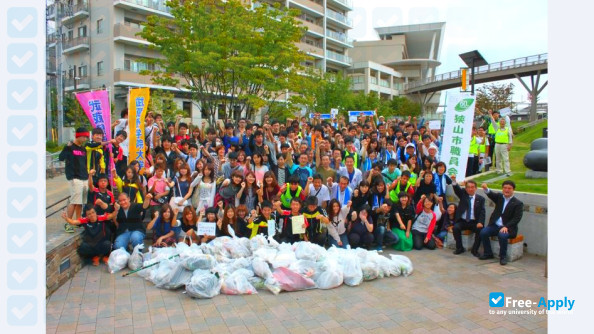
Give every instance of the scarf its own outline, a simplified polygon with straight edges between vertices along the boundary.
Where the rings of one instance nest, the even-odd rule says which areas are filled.
[[[345,192],[344,199],[344,203],[339,203],[342,205],[346,205],[350,199],[351,195],[349,187],[347,186],[345,189],[344,194]],[[340,188],[341,187],[337,186],[336,191],[336,197],[337,201],[341,202],[340,199]]]

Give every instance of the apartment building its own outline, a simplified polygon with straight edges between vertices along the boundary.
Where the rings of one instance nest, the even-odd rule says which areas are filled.
[[[363,92],[367,94],[372,91],[377,93],[380,98],[390,99],[404,94],[403,88],[406,83],[424,79],[434,76],[436,68],[441,64],[439,59],[445,26],[444,22],[408,25],[374,28],[378,35],[378,40],[370,41],[360,41],[354,42],[354,48],[349,51],[354,63],[347,72],[352,82],[352,90]],[[412,96],[413,99],[423,98],[422,104],[426,113],[433,113],[439,104],[440,94],[437,93],[431,96]]]
[[[104,87],[109,89],[116,112],[126,107],[127,92],[129,88],[140,87],[168,90],[175,93],[175,100],[180,109],[188,111],[194,121],[200,119],[200,107],[192,101],[188,93],[175,87],[160,86],[153,83],[149,76],[140,75],[140,71],[151,68],[142,59],[159,57],[159,53],[147,48],[150,43],[135,35],[141,30],[149,15],[172,17],[165,0],[57,0],[47,6],[48,32],[47,36],[48,74],[53,75],[59,71],[56,61],[61,59],[62,86],[65,92],[70,92]],[[348,52],[354,45],[348,37],[348,30],[352,28],[352,22],[348,15],[352,8],[352,0],[283,0],[282,4],[287,7],[299,9],[301,13],[299,20],[308,28],[308,32],[298,44],[301,49],[313,57],[303,65],[327,72],[342,73],[353,64]],[[281,2],[271,0],[261,2]]]

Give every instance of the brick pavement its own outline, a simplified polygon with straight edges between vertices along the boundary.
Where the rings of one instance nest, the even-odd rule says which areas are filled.
[[[545,260],[541,257],[527,256],[504,267],[493,261],[481,262],[467,253],[456,257],[448,250],[405,252],[413,262],[415,270],[412,276],[385,278],[363,283],[357,287],[342,286],[336,289],[283,292],[277,297],[266,291],[250,296],[230,296],[220,295],[210,300],[194,300],[183,294],[183,290],[171,291],[158,289],[138,276],[123,277],[109,274],[104,266],[96,267],[86,266],[71,280],[54,293],[47,301],[47,333],[196,333],[200,332],[227,333],[467,333],[547,333],[547,320],[545,315],[515,315],[501,316],[489,315],[488,294],[493,291],[501,291],[516,298],[537,300],[547,296],[547,281],[544,277]]]

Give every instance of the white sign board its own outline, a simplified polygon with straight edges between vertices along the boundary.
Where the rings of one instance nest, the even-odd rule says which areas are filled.
[[[508,107],[504,108],[503,108],[499,110],[500,116],[505,117],[509,115],[510,113],[511,115],[511,109]]]
[[[475,105],[476,101],[475,97],[467,93],[460,94],[452,94],[448,96],[447,107],[445,117],[445,121],[441,151],[441,159],[447,166],[447,175],[456,175],[461,181],[465,176],[472,129]]]
[[[336,108],[332,108],[331,110],[331,114],[333,117],[337,115],[338,113],[338,109]]]
[[[267,226],[268,236],[275,236],[276,232],[276,224],[275,220],[272,219],[267,221]]]
[[[429,122],[429,129],[432,130],[440,130],[441,128],[441,121],[439,120],[433,120]]]
[[[199,221],[196,234],[199,235],[215,236],[216,234],[216,223],[200,222]]]

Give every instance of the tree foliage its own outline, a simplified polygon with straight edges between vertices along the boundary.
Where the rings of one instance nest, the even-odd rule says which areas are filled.
[[[84,127],[90,130],[91,129],[91,125],[89,120],[78,101],[73,94],[64,94],[63,106],[64,112],[64,123],[69,124],[76,129],[80,127]]]
[[[317,71],[311,71],[297,79],[294,89],[301,94],[292,96],[291,101],[291,105],[300,105],[305,106],[307,112],[326,114],[330,113],[332,108],[338,108],[340,112],[346,112],[352,95],[350,88],[350,81],[348,77],[329,73],[321,73]]]
[[[397,96],[393,98],[390,104],[391,108],[395,114],[392,115],[403,116],[411,116],[415,117],[421,115],[421,105],[404,96]]]
[[[171,92],[163,90],[151,90],[151,97],[149,102],[149,106],[148,110],[162,115],[164,121],[167,122],[176,120],[176,115],[181,115],[185,117],[191,117],[182,109],[180,109],[174,100],[174,94]]]
[[[151,75],[156,83],[172,86],[178,85],[190,91],[194,100],[198,100],[212,122],[220,104],[224,109],[219,111],[219,117],[232,117],[237,116],[233,113],[235,104],[251,118],[253,111],[274,102],[289,89],[293,88],[294,80],[303,69],[301,64],[309,57],[299,50],[295,43],[301,40],[305,30],[296,19],[300,11],[281,8],[278,3],[273,7],[264,4],[253,9],[237,0],[172,0],[167,2],[173,18],[150,16],[147,24],[139,35],[153,44],[152,48],[160,52],[162,59],[150,59],[146,61],[155,65],[155,70],[145,72]]]
[[[482,114],[486,115],[489,109],[495,111],[503,108],[512,106],[512,101],[514,85],[512,83],[504,84],[490,83],[492,84],[486,84],[478,88],[476,94],[476,110]]]

